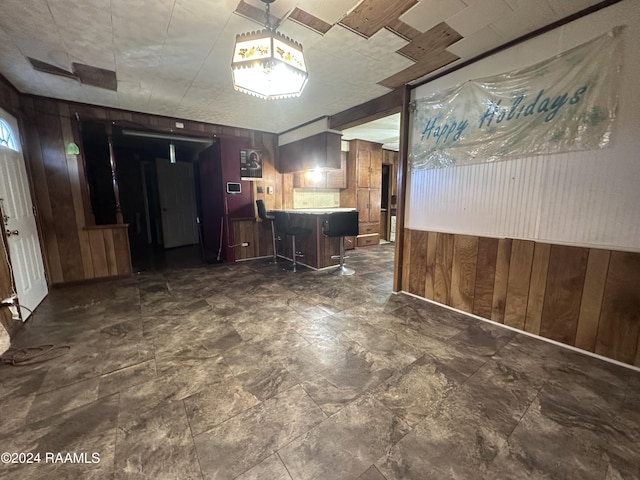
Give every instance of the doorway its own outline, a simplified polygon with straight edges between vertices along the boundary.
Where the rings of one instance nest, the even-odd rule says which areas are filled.
[[[26,307],[20,312],[22,320],[26,321],[31,314],[46,296],[48,292],[40,243],[35,217],[35,212],[30,192],[25,163],[21,147],[17,120],[0,108],[0,210],[6,234],[6,242],[17,295],[20,307]]]
[[[380,144],[383,148],[380,216],[380,238],[382,243],[395,241],[396,210],[397,192],[397,178],[399,158],[400,126],[400,112],[385,117],[343,130],[343,140],[359,139]]]
[[[134,130],[113,126],[112,143],[118,181],[120,204],[123,220],[127,224],[133,271],[199,265],[203,263],[200,228],[200,199],[198,154],[212,143],[212,139]],[[107,136],[104,125],[96,122],[84,122],[82,126],[83,144],[86,156],[90,194],[96,223],[107,221],[115,223],[115,199],[113,193]]]

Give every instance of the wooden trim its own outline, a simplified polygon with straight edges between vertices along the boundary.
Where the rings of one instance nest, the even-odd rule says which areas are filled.
[[[409,122],[409,105],[411,97],[410,89],[405,86],[402,90],[402,103],[400,123],[400,138],[397,171],[396,204],[396,231],[395,254],[395,262],[392,292],[397,292],[401,291],[406,283],[403,282],[403,271],[405,251],[404,246],[404,238],[405,234],[404,227],[405,195],[407,184],[408,151],[410,127]]]
[[[375,120],[403,111],[405,87],[400,87],[382,96],[333,115],[329,119],[329,128],[335,130],[342,130],[366,123]]]

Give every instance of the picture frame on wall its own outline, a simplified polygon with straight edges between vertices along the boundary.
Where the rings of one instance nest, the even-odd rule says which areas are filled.
[[[240,149],[240,171],[242,180],[253,180],[262,179],[262,154],[260,150],[250,149]]]

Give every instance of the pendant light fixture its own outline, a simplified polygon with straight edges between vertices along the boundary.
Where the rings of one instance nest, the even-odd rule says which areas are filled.
[[[276,99],[300,96],[309,78],[301,45],[293,40],[278,32],[270,25],[270,4],[276,0],[261,0],[265,5],[265,29],[261,31],[242,34],[237,34],[232,62],[234,88],[238,91],[266,99]]]

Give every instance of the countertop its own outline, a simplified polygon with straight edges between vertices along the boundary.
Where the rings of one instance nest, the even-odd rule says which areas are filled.
[[[329,214],[335,212],[344,212],[355,211],[355,208],[339,207],[332,208],[323,208],[301,209],[274,210],[271,211],[281,211],[289,213],[297,214],[301,214],[322,215]]]

